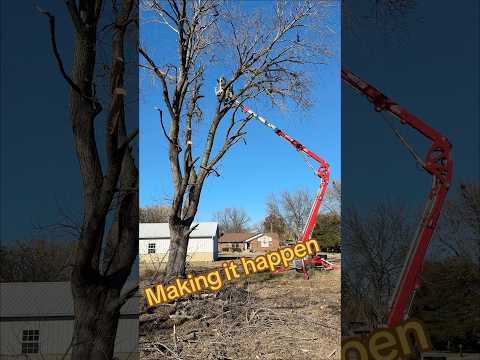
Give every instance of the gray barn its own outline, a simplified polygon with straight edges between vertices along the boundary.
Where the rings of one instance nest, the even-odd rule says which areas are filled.
[[[73,313],[73,301],[69,282],[25,282],[21,283],[0,283],[0,331],[2,338],[0,345],[0,359],[34,358],[43,359],[61,359],[69,349],[73,331],[74,318]],[[122,307],[115,347],[115,356],[121,359],[133,359],[138,358],[137,352],[138,344],[138,317],[140,300],[138,295],[132,298]]]

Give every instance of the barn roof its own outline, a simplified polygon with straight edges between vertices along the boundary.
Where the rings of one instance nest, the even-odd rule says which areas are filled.
[[[142,239],[162,239],[160,238],[169,239],[170,237],[170,232],[168,223],[139,223],[139,238]],[[191,224],[193,226],[198,226],[193,231],[190,236],[190,238],[211,238],[216,234],[218,226],[218,222],[199,222]]]
[[[13,282],[11,283],[0,283],[0,318],[25,317],[73,316],[73,300],[69,282]],[[129,299],[121,309],[121,314],[126,315],[135,315],[139,314],[140,300],[140,294],[136,295]],[[130,281],[125,285],[125,289],[130,289],[135,283]]]

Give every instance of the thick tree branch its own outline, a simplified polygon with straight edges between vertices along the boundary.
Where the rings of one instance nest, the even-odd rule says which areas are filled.
[[[95,110],[95,114],[102,112],[102,107],[100,103],[93,97],[86,96],[79,87],[66,72],[62,59],[57,46],[56,38],[56,34],[55,17],[50,12],[43,10],[37,6],[38,11],[48,17],[50,34],[50,38],[53,52],[58,66],[62,76],[73,90],[75,91],[85,99],[90,102],[91,102]]]
[[[75,0],[65,0],[65,3],[70,14],[70,16],[77,32],[78,33],[80,33],[84,31],[84,25],[79,12],[78,8],[77,8]]]
[[[175,144],[171,138],[169,136],[164,125],[163,118],[163,113],[161,109],[160,108],[156,108],[156,109],[159,113],[160,120],[160,124],[164,135],[166,139],[167,139],[169,143],[177,146],[180,152],[182,151],[181,147],[177,144]]]
[[[118,148],[118,151],[123,152],[130,143],[138,136],[139,131],[140,130],[136,129],[124,139]]]
[[[160,80],[162,84],[163,92],[163,98],[168,109],[171,117],[175,116],[170,99],[168,87],[166,80],[167,79],[175,81],[175,78],[169,77],[168,74],[160,70],[155,63],[151,57],[147,54],[145,50],[141,48],[138,49],[140,53],[150,65],[153,69],[155,74],[157,75]]]
[[[61,73],[64,78],[71,87],[74,90],[80,94],[82,93],[78,85],[74,83],[74,82],[66,72],[64,66],[61,56],[58,50],[57,43],[56,44],[55,18],[50,12],[43,10],[37,6],[37,10],[41,13],[48,17],[51,44],[54,55]]]

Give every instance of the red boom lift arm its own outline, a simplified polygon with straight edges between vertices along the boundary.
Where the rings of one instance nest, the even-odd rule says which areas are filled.
[[[296,140],[268,121],[264,118],[253,111],[246,105],[237,100],[233,99],[233,104],[241,109],[241,111],[250,116],[255,118],[264,125],[273,131],[277,135],[290,143],[295,149],[316,161],[319,165],[319,166],[315,173],[320,179],[320,185],[303,231],[301,239],[298,239],[299,242],[304,242],[310,239],[313,230],[315,226],[318,213],[328,185],[330,176],[329,165],[325,160]],[[230,92],[224,93],[226,89],[224,88],[225,82],[225,78],[220,78],[217,83],[217,87],[215,90],[216,96],[221,99],[226,98],[233,98],[232,93]],[[309,278],[308,272],[304,261],[301,262],[305,280]],[[325,264],[331,267],[330,263]]]
[[[264,125],[271,129],[276,134],[293,145],[296,150],[303,153],[314,160],[319,163],[319,168],[314,172],[320,179],[320,185],[310,211],[307,221],[303,230],[302,236],[299,242],[304,242],[309,240],[316,223],[317,216],[323,199],[328,185],[330,176],[329,165],[325,160],[281,130],[261,116],[260,116],[245,105],[235,101],[235,105],[239,106],[242,111],[250,116],[254,117]],[[309,278],[308,272],[304,261],[302,261],[302,266],[305,279]]]
[[[426,172],[433,176],[433,183],[421,221],[413,242],[411,245],[393,296],[391,300],[387,325],[392,328],[407,317],[414,295],[420,284],[419,280],[424,260],[429,243],[432,237],[447,193],[452,179],[453,163],[451,156],[451,145],[446,137],[420,119],[397,104],[374,87],[364,81],[342,66],[341,76],[343,81],[367,97],[369,101],[373,103],[376,111],[388,111],[399,119],[401,123],[411,127],[432,141],[424,161],[416,157]]]

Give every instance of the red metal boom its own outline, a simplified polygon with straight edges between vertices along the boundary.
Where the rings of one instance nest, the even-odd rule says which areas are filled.
[[[378,90],[342,66],[342,80],[367,97],[374,105],[376,111],[387,111],[399,118],[401,123],[408,125],[419,132],[432,141],[432,144],[426,155],[425,160],[421,162],[424,170],[433,176],[433,184],[428,197],[427,204],[414,240],[411,246],[390,304],[388,326],[394,327],[408,315],[408,309],[411,304],[415,292],[419,285],[419,278],[428,246],[433,234],[447,193],[452,179],[453,163],[451,156],[451,145],[447,138],[426,123],[397,104]]]
[[[326,161],[312,151],[271,123],[261,116],[254,112],[245,105],[235,101],[235,103],[242,111],[250,116],[254,117],[264,125],[274,131],[277,135],[286,140],[293,145],[296,150],[302,152],[319,163],[319,167],[315,172],[320,179],[320,185],[303,231],[302,238],[297,240],[300,242],[304,242],[310,239],[313,230],[315,226],[318,213],[328,185],[330,176],[329,165]],[[304,276],[307,280],[309,277],[304,261],[302,261]]]

